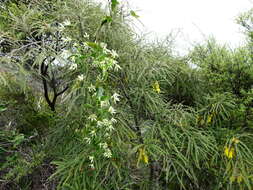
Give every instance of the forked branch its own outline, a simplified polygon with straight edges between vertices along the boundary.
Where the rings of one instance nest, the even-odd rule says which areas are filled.
[[[68,86],[63,89],[62,91],[58,92],[57,93],[57,88],[55,76],[53,73],[51,77],[50,76],[48,73],[48,69],[49,65],[45,63],[47,59],[46,57],[42,62],[41,65],[40,70],[42,78],[44,94],[45,99],[51,110],[55,112],[55,108],[57,97],[64,93],[68,88]],[[53,93],[53,97],[51,101],[49,95],[48,84],[52,89]]]

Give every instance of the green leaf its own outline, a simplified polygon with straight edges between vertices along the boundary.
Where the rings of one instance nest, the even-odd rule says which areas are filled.
[[[22,143],[25,139],[24,135],[22,134],[18,134],[20,135],[15,136],[13,140],[10,141],[14,143],[13,147],[14,145],[14,149],[15,148]]]
[[[139,18],[140,16],[136,14],[132,9],[130,12],[130,15],[136,18]]]
[[[115,11],[116,8],[119,3],[117,0],[111,0],[111,10],[114,11]]]
[[[87,45],[93,49],[94,49],[98,50],[102,48],[96,43],[92,42],[87,42]]]
[[[104,20],[101,22],[101,26],[105,25],[104,24],[112,22],[112,17],[110,16],[106,16]]]
[[[0,112],[2,112],[8,109],[3,105],[0,105]]]

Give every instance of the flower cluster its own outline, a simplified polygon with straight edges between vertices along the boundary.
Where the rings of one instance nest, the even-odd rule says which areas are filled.
[[[118,65],[118,63],[115,59],[108,57],[106,57],[101,60],[99,59],[95,60],[93,66],[96,67],[97,67],[105,71],[114,70],[114,71],[118,71],[122,68]]]
[[[84,79],[84,75],[82,74],[80,75],[78,75],[77,80],[79,81],[83,81]]]
[[[148,164],[149,160],[146,152],[144,148],[140,148],[139,150],[139,154],[137,163],[140,163],[138,162],[142,161],[146,164]]]
[[[72,63],[70,67],[68,68],[72,71],[77,69],[77,64],[76,63]]]
[[[97,116],[94,114],[92,114],[87,118],[91,121],[97,121]]]
[[[239,185],[243,180],[243,178],[241,174],[238,175],[234,176],[234,175],[230,177],[230,182],[232,182],[232,183],[236,181]]]
[[[71,24],[70,20],[67,19],[61,23],[58,23],[58,29],[59,31],[63,31],[64,30],[66,26],[70,26]]]
[[[118,56],[117,52],[115,50],[111,50],[107,49],[107,44],[102,42],[100,44],[101,48],[102,46],[103,52],[104,54],[108,54],[112,56],[113,58],[117,58]]]
[[[115,104],[120,101],[119,97],[121,96],[117,93],[114,93],[111,97],[111,98]]]
[[[235,157],[236,155],[235,150],[236,144],[240,143],[240,140],[238,138],[234,137],[231,139],[231,145],[229,147],[227,146],[224,147],[224,154],[227,158],[231,159]]]
[[[232,159],[235,155],[235,149],[233,147],[229,147],[225,146],[224,151],[225,156],[230,159]]]
[[[155,81],[152,85],[154,91],[158,93],[161,93],[160,86],[158,82],[159,81]]]
[[[115,50],[111,50],[107,49],[107,45],[104,43],[100,43],[99,46],[101,47],[101,51],[100,54],[104,55],[102,56],[98,56],[94,57],[93,66],[96,67],[100,68],[103,72],[106,72],[112,70],[117,71],[121,69],[121,67],[119,66],[117,61],[115,60],[118,56],[117,52]]]
[[[107,143],[100,143],[99,146],[101,148],[104,150],[104,154],[103,152],[104,157],[109,158],[111,158],[112,154],[110,149],[109,148]]]
[[[92,85],[88,88],[90,93],[94,95],[95,94],[96,101],[100,102],[99,103],[97,109],[99,110],[103,110],[104,115],[100,112],[96,113],[92,113],[88,116],[88,120],[89,124],[88,127],[90,132],[88,134],[84,139],[86,143],[91,144],[96,141],[101,141],[98,145],[99,149],[102,149],[102,153],[103,152],[102,156],[106,158],[111,158],[113,154],[107,142],[110,141],[112,135],[112,131],[114,131],[115,130],[114,125],[118,121],[113,117],[115,113],[116,115],[116,111],[112,104],[115,104],[120,101],[119,97],[121,96],[117,93],[112,94],[109,99],[103,99],[102,101],[97,92],[95,86]],[[94,161],[93,161],[94,157],[90,156],[89,158],[92,157],[93,159],[89,159],[90,161],[90,167],[94,169]],[[108,117],[108,113],[110,114],[109,119]]]
[[[91,92],[95,92],[96,90],[95,86],[92,84],[88,87],[88,91]]]
[[[107,49],[107,45],[104,43],[99,44],[91,42],[87,42],[81,46],[76,43],[76,54],[71,56],[73,59],[69,69],[72,71],[78,71],[80,63],[80,68],[85,61],[82,55],[83,51],[79,51],[79,49],[85,50],[89,56],[84,56],[90,58],[87,62],[91,63],[90,66],[94,68],[94,67],[98,68],[98,72],[97,76],[92,76],[93,80],[89,82],[89,72],[85,73],[85,75],[81,73],[78,75],[76,79],[80,88],[85,88],[85,91],[92,97],[89,103],[88,109],[85,110],[85,114],[87,114],[86,122],[85,126],[82,131],[81,136],[85,143],[92,146],[97,146],[97,153],[95,152],[91,153],[88,158],[89,162],[89,167],[95,169],[95,164],[94,159],[100,156],[98,153],[102,152],[101,156],[105,158],[110,158],[114,155],[110,146],[107,145],[111,143],[112,134],[115,129],[115,124],[118,122],[115,118],[117,111],[115,108],[117,103],[120,101],[120,96],[117,92],[113,92],[103,83],[107,81],[108,72],[113,70],[116,71],[120,69],[120,67],[115,59],[119,56],[116,51]],[[80,82],[85,80],[85,82]]]
[[[94,156],[89,156],[90,166],[89,164],[90,168],[94,169],[95,168],[94,165]]]

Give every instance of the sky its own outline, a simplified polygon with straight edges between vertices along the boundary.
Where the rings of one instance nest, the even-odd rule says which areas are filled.
[[[172,32],[177,35],[176,41],[178,45],[178,49],[181,53],[186,51],[196,42],[201,42],[211,36],[215,37],[220,43],[225,43],[235,47],[243,43],[245,39],[242,30],[239,25],[235,23],[235,18],[241,13],[253,8],[253,0],[118,0],[121,2],[127,1],[132,9],[140,16],[140,20],[142,24],[138,24],[137,31],[139,32],[150,33],[149,38],[152,39],[156,37],[162,38]]]
[[[130,5],[137,13],[140,17],[140,20],[144,26],[139,26],[140,30],[147,32],[151,32],[151,36],[157,36],[160,38],[167,35],[172,31],[177,34],[176,43],[177,41],[179,51],[184,52],[196,42],[200,42],[206,39],[210,36],[214,36],[219,42],[228,44],[235,47],[243,43],[245,39],[242,30],[239,25],[235,23],[235,19],[239,14],[248,10],[253,7],[253,0],[128,0]]]

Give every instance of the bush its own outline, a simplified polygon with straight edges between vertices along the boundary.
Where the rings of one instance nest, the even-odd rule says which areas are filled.
[[[14,69],[7,71],[15,75],[5,75],[1,72],[0,103],[1,118],[3,125],[0,132],[0,148],[3,162],[0,175],[6,189],[38,189],[44,187],[48,189],[73,189],[77,190],[90,189],[141,189],[145,190],[170,189],[231,189],[252,189],[252,167],[253,161],[252,150],[252,93],[251,86],[252,80],[251,55],[248,47],[242,47],[234,50],[218,45],[213,39],[202,45],[196,45],[189,55],[184,57],[174,56],[170,40],[159,43],[147,43],[136,35],[129,20],[139,16],[133,11],[121,6],[117,0],[110,1],[106,9],[95,3],[77,0],[51,1],[41,1],[4,3],[2,7],[0,26],[5,28],[3,36],[5,44],[1,67],[10,66]]]

